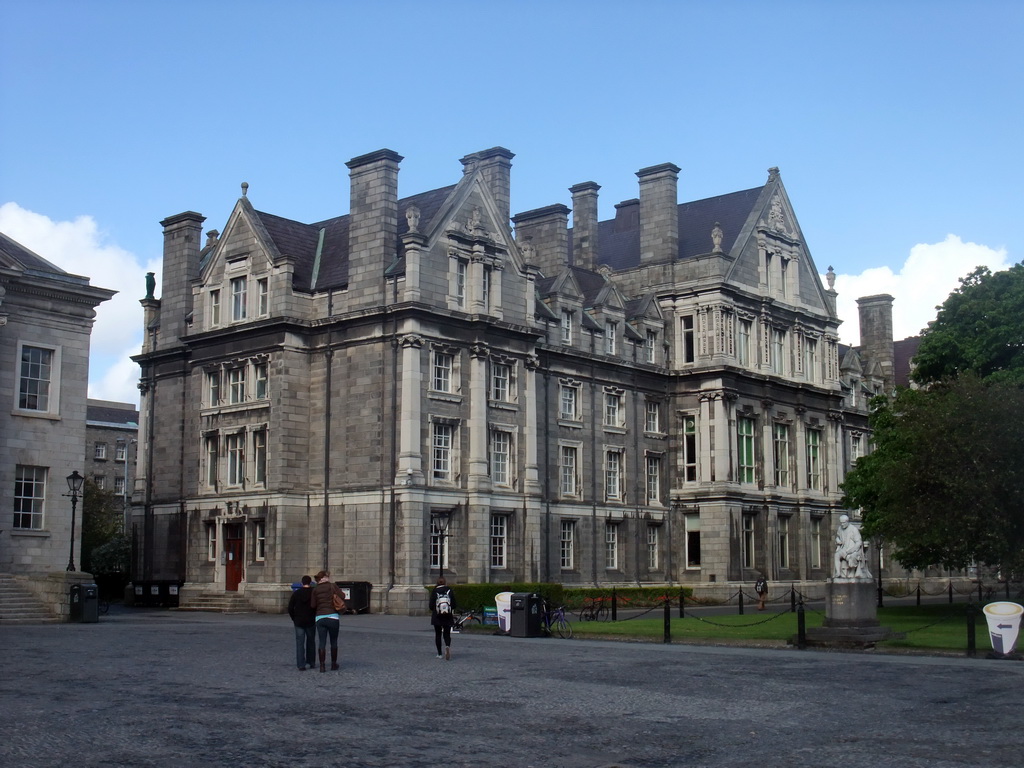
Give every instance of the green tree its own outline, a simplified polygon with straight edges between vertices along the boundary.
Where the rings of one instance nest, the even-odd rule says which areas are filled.
[[[1009,381],[1024,385],[1024,262],[1007,270],[994,273],[984,267],[979,267],[960,281],[960,285],[938,309],[937,318],[928,325],[914,359],[915,369],[912,375],[915,381],[923,384],[972,373],[986,380]]]
[[[90,480],[86,480],[84,487],[82,510],[82,533],[81,558],[83,571],[93,573],[95,568],[94,555],[96,550],[122,535],[123,507],[121,498],[111,491],[101,489]]]
[[[935,564],[961,569],[974,562],[1019,569],[1024,559],[1024,432],[1019,426],[1024,409],[1024,388],[1000,379],[985,381],[970,373],[935,383],[926,390],[900,389],[893,399],[876,398],[871,419],[875,451],[859,460],[843,485],[846,507],[862,509],[864,534],[882,537],[892,548],[892,553],[904,566],[921,568]]]

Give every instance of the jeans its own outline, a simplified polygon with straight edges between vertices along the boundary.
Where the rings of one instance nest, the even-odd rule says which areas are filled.
[[[296,663],[298,668],[302,668],[307,665],[311,667],[315,665],[315,634],[316,630],[315,625],[306,627],[295,626],[296,656]]]
[[[330,636],[330,645],[332,649],[338,647],[338,637],[340,625],[339,619],[333,618],[323,618],[316,621],[317,634],[319,639],[319,649],[326,649],[327,645],[327,637]]]

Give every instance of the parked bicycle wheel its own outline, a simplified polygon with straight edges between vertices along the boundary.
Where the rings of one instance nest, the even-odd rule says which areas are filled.
[[[567,639],[572,638],[573,634],[572,625],[564,617],[560,617],[555,620],[553,628],[560,638]]]
[[[611,615],[610,609],[602,603],[595,609],[593,618],[597,621],[610,621]]]

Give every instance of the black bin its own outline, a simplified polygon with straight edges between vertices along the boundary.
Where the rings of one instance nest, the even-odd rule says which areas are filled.
[[[166,607],[175,608],[179,607],[180,598],[179,591],[184,582],[176,581],[163,581],[159,583],[160,597],[160,603]]]
[[[334,584],[344,593],[346,605],[349,611],[355,613],[369,613],[370,603],[370,592],[372,588],[372,584],[368,582],[345,582],[339,581]]]
[[[74,622],[82,622],[82,586],[79,584],[74,584],[70,586],[69,597],[69,610],[70,620]]]
[[[534,593],[513,593],[511,597],[510,616],[510,635],[514,637],[541,637],[541,596]]]
[[[99,621],[99,588],[97,584],[93,583],[88,583],[81,586],[81,621],[84,623],[95,623]]]

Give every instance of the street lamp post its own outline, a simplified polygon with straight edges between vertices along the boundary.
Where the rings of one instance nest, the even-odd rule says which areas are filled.
[[[447,531],[450,519],[450,510],[432,512],[431,518],[432,522],[432,527],[436,528],[438,537],[438,555],[439,577],[444,577],[444,569],[447,552],[446,540],[447,536]]]
[[[66,478],[69,490],[69,494],[63,494],[70,497],[72,506],[71,523],[71,529],[69,555],[69,561],[66,571],[76,571],[74,560],[75,527],[76,509],[79,496],[85,478],[76,470],[75,470]]]

